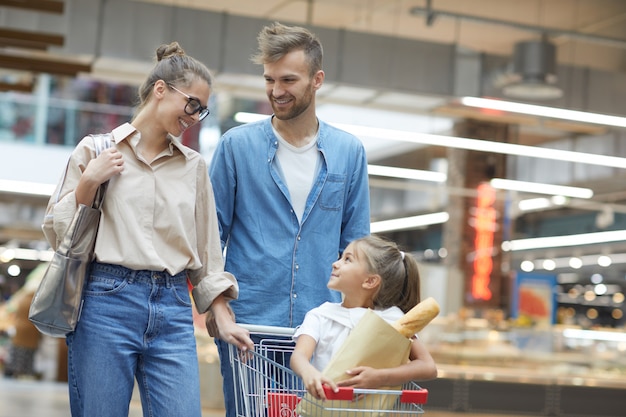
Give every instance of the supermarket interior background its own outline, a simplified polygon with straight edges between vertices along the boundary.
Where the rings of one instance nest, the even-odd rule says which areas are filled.
[[[44,209],[74,144],[88,133],[106,131],[132,118],[137,87],[151,66],[154,51],[159,44],[177,39],[186,51],[206,63],[217,79],[210,103],[211,115],[180,139],[209,159],[221,134],[233,126],[270,115],[260,68],[250,61],[259,28],[273,21],[310,27],[323,41],[326,81],[317,96],[318,117],[355,134],[366,146],[370,177],[372,232],[394,239],[418,258],[423,279],[422,295],[435,297],[443,311],[420,335],[438,363],[439,379],[422,384],[430,391],[425,413],[435,415],[623,416],[626,375],[625,301],[626,275],[626,2],[619,0],[228,0],[0,0],[0,365],[6,353],[17,298],[36,282],[51,253],[41,231]],[[44,385],[53,391],[63,386],[63,344],[43,337],[36,363],[39,380],[2,380],[0,416],[27,415],[37,403],[28,395]],[[208,411],[221,409],[221,384],[214,345],[197,316],[198,359],[202,370],[203,403]],[[62,393],[45,406],[61,401]]]

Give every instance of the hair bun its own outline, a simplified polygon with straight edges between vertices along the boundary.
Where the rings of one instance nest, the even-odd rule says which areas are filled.
[[[169,58],[173,56],[184,56],[185,52],[179,44],[179,43],[175,41],[168,44],[163,44],[157,48],[156,54],[157,56],[157,60],[160,61],[166,58]]]

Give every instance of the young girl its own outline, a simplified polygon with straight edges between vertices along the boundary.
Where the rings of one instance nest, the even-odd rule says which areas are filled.
[[[409,381],[434,379],[437,374],[436,365],[428,351],[415,336],[412,340],[409,362],[394,368],[378,369],[362,366],[346,371],[351,377],[338,384],[322,375],[322,371],[368,308],[372,310],[391,324],[420,301],[418,265],[412,256],[399,250],[395,243],[373,236],[366,236],[350,243],[339,260],[333,263],[332,273],[327,287],[342,292],[344,300],[340,303],[325,303],[307,313],[303,323],[294,334],[296,345],[291,358],[291,368],[302,379],[307,391],[317,399],[326,399],[322,385],[327,385],[336,391],[339,386],[374,389],[385,386],[400,385]]]

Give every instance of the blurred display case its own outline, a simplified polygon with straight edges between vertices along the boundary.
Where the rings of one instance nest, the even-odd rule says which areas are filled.
[[[522,326],[501,320],[497,317],[479,319],[452,317],[437,318],[419,334],[438,364],[439,376],[437,380],[422,383],[430,391],[429,408],[442,410],[516,415],[602,417],[624,416],[626,388],[626,332],[622,329],[584,329],[568,326],[548,326],[541,328]]]

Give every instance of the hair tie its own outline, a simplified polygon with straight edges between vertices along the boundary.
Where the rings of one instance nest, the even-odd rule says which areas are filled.
[[[402,294],[407,294],[408,280],[408,266],[405,262],[405,252],[400,250],[401,259],[403,264],[404,272],[403,283],[403,287]]]

